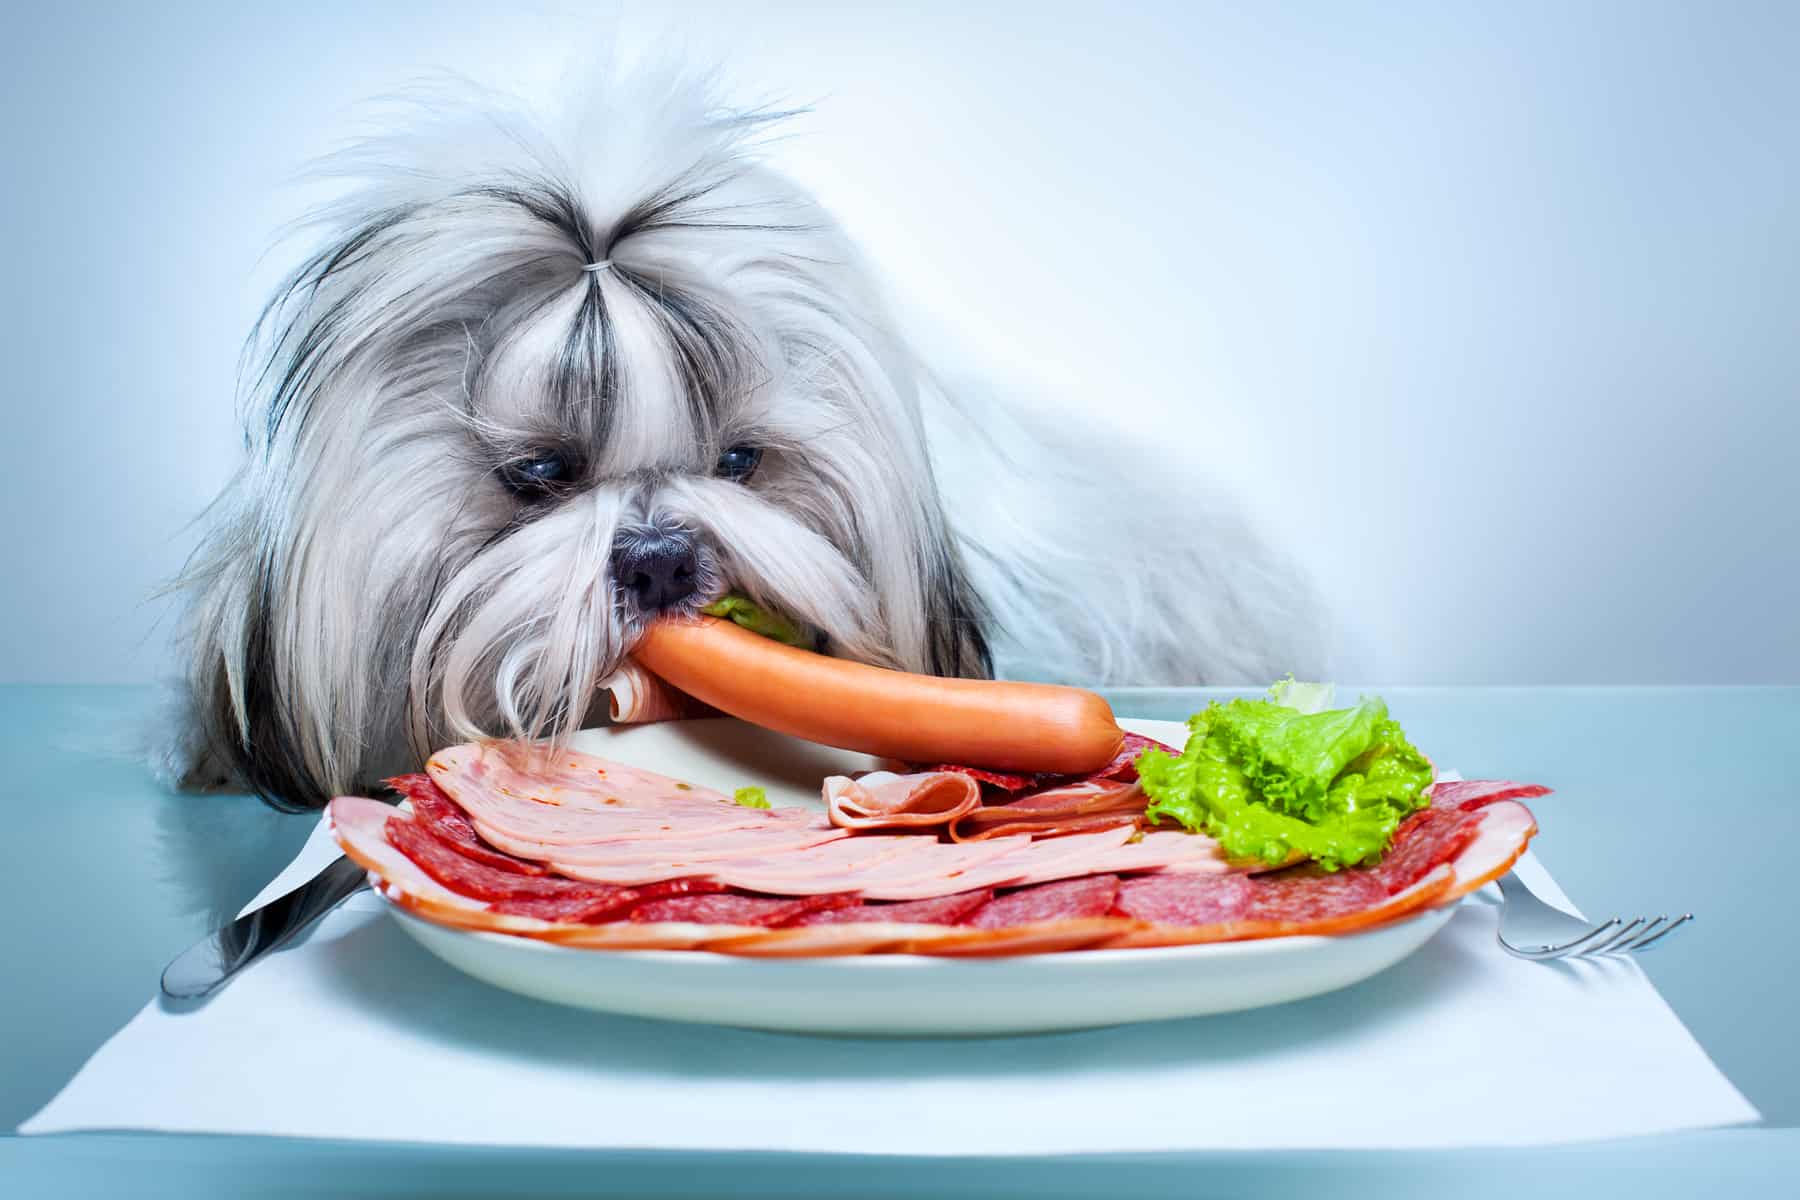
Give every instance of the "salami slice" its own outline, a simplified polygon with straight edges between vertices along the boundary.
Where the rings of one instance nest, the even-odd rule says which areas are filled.
[[[1479,811],[1464,812],[1452,807],[1433,806],[1416,812],[1403,821],[1384,856],[1370,871],[1393,893],[1409,885],[1438,865],[1452,861],[1475,837],[1483,819]]]
[[[1118,877],[1110,875],[1093,875],[1074,879],[1032,886],[998,896],[968,916],[963,923],[976,928],[995,929],[1047,921],[1102,917],[1112,909],[1119,889]]]
[[[1201,924],[1145,923],[1105,943],[1108,948],[1134,948],[1197,944],[1301,935],[1328,936],[1352,933],[1382,925],[1446,901],[1455,882],[1454,870],[1446,863],[1410,887],[1367,906],[1343,906],[1333,903],[1294,905],[1292,896],[1275,898],[1267,916],[1244,915]],[[1256,879],[1251,879],[1252,891],[1248,903],[1254,906]]]
[[[1498,780],[1460,780],[1439,782],[1431,788],[1432,806],[1470,811],[1504,800],[1519,800],[1535,798],[1550,794],[1550,788],[1540,785]]]
[[[465,812],[426,774],[416,773],[394,777],[385,781],[387,785],[407,798],[416,817],[425,828],[456,851],[474,860],[504,871],[527,875],[546,874],[545,866],[492,848],[480,839],[473,823]]]
[[[598,923],[623,919],[643,903],[677,897],[714,894],[727,890],[717,881],[693,878],[656,881],[640,887],[611,889],[604,895],[586,897],[578,895],[558,896],[520,897],[497,900],[490,905],[491,911],[537,917],[547,921],[571,923]]]
[[[859,898],[854,892],[796,898],[726,894],[679,897],[649,902],[632,909],[631,920],[635,922],[672,922],[769,927],[786,925],[814,912],[856,904]]]
[[[1123,880],[1119,885],[1114,912],[1119,915],[1155,923],[1176,926],[1204,926],[1242,919],[1249,909],[1254,884],[1248,875],[1203,875],[1162,874]]]
[[[1135,765],[1135,760],[1148,749],[1158,749],[1177,757],[1180,751],[1155,739],[1127,731],[1118,753],[1112,762],[1088,778],[1095,779],[1113,779],[1134,782],[1138,777]]]
[[[1390,893],[1382,881],[1367,871],[1355,870],[1326,871],[1308,864],[1249,879],[1249,902],[1242,916],[1248,920],[1306,925],[1376,908],[1386,901]]]
[[[698,924],[679,922],[612,922],[596,925],[556,925],[532,935],[548,942],[576,948],[604,950],[700,949],[716,941],[737,936],[759,936],[776,932],[753,926]]]
[[[991,889],[984,888],[951,895],[923,900],[886,903],[866,903],[809,913],[792,923],[799,926],[858,923],[914,924],[927,925],[955,925],[993,898]]]
[[[1006,792],[1016,792],[1039,786],[1046,777],[1033,774],[1021,774],[995,771],[958,764],[941,763],[920,766],[915,769],[922,773],[957,773],[987,784]]]
[[[583,899],[596,901],[621,894],[625,889],[614,885],[581,882],[548,875],[530,876],[496,868],[466,857],[438,838],[418,822],[398,815],[389,818],[384,832],[387,840],[435,881],[460,894],[485,901],[517,899]]]
[[[1016,793],[1086,781],[1109,780],[1136,781],[1135,761],[1146,749],[1157,748],[1176,756],[1179,751],[1155,739],[1127,731],[1123,735],[1121,746],[1113,760],[1099,770],[1084,776],[1065,776],[1042,774],[1024,774],[996,771],[968,765],[943,763],[921,766],[914,769],[924,772],[952,772],[962,774],[992,786],[1004,792]]]
[[[490,911],[535,918],[553,923],[599,923],[618,919],[627,913],[639,901],[636,892],[622,888],[612,894],[604,896],[545,896],[510,898],[495,901],[489,905]]]

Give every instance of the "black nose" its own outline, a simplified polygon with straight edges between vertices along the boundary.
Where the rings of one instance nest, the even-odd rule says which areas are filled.
[[[697,555],[693,538],[682,530],[637,529],[615,549],[615,573],[618,583],[634,598],[641,611],[652,612],[669,607],[690,596],[696,591]]]

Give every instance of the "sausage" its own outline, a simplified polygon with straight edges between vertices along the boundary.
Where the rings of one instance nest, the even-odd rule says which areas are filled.
[[[924,676],[837,659],[778,643],[716,618],[663,618],[647,630],[632,654],[642,665],[680,690],[724,712],[763,727],[827,745],[912,762],[950,762],[1022,772],[1084,774],[1107,766],[1121,747],[1123,735],[1106,700],[1093,692],[1065,686]]]

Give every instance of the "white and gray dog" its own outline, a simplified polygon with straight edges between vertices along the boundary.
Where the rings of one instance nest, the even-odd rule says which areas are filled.
[[[343,191],[309,226],[320,247],[280,286],[246,348],[247,459],[208,515],[204,540],[186,572],[188,693],[165,769],[188,786],[248,785],[279,806],[309,806],[416,764],[431,745],[483,734],[560,737],[594,716],[595,690],[656,613],[692,611],[731,588],[794,618],[831,654],[918,672],[1108,683],[1252,682],[1318,666],[1317,622],[1305,589],[1226,507],[1173,469],[1101,451],[1102,440],[966,395],[953,402],[909,351],[851,242],[812,197],[764,161],[765,133],[778,114],[722,109],[709,82],[653,72],[597,88],[550,121],[493,95],[426,94],[403,132],[366,139],[325,164]]]

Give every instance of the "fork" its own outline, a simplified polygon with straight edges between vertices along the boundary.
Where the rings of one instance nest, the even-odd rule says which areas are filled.
[[[1497,937],[1502,948],[1512,955],[1534,961],[1547,961],[1564,958],[1639,953],[1693,920],[1693,913],[1685,913],[1672,921],[1664,915],[1650,920],[1640,916],[1628,922],[1616,917],[1595,925],[1568,915],[1543,902],[1511,871],[1498,881],[1505,901]]]

